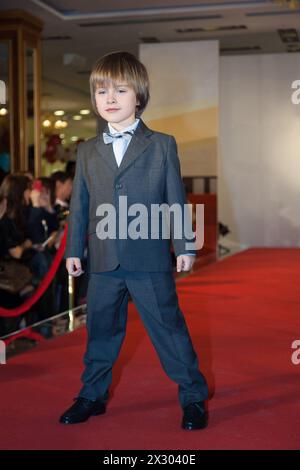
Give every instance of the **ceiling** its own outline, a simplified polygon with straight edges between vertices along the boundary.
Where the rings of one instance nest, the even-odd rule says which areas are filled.
[[[298,36],[300,27],[300,8],[292,9],[270,0],[235,1],[221,0],[215,1],[197,0],[113,0],[109,2],[105,0],[1,0],[0,10],[15,9],[22,9],[40,18],[44,23],[42,38],[42,106],[44,110],[63,109],[70,113],[77,113],[80,108],[90,108],[88,77],[92,65],[97,58],[110,51],[123,49],[138,55],[139,44],[146,42],[165,42],[218,39],[220,43],[220,55],[296,52],[300,51],[300,44]],[[74,125],[86,136],[93,135],[95,131],[95,120],[90,117]],[[281,32],[277,30],[294,30]]]

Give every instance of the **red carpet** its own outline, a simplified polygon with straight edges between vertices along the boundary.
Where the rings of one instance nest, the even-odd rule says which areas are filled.
[[[61,426],[57,421],[60,414],[68,406],[78,390],[84,349],[85,334],[83,329],[58,339],[48,341],[31,351],[10,360],[7,365],[0,365],[1,406],[0,449],[286,449],[300,449],[300,367],[291,363],[291,343],[300,337],[300,249],[252,249],[209,266],[178,282],[178,290],[181,306],[185,314],[202,367],[208,378],[212,397],[209,403],[210,419],[209,427],[202,431],[187,432],[180,429],[181,412],[177,399],[177,387],[165,376],[133,305],[130,309],[127,337],[114,372],[113,395],[106,415],[92,418],[86,423],[75,426]]]

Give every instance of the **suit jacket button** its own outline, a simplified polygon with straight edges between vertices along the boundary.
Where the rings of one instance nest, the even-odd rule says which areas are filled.
[[[121,184],[116,184],[115,188],[116,186],[116,189],[120,189],[124,186]]]

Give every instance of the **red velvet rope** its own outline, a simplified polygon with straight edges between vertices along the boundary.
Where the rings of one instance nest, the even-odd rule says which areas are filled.
[[[60,245],[56,253],[52,264],[47,274],[43,279],[38,287],[35,291],[32,296],[25,300],[24,303],[17,307],[12,309],[7,309],[0,306],[0,316],[9,317],[14,317],[18,316],[22,314],[31,308],[39,299],[44,293],[47,289],[54,277],[58,268],[63,257],[66,245],[67,229],[67,225],[66,226],[62,238]]]

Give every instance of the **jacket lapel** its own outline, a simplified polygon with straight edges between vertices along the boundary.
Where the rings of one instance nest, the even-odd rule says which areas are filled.
[[[103,136],[101,132],[96,141],[95,145],[98,152],[107,165],[115,172],[118,168],[114,154],[112,144],[105,144],[103,140]],[[104,132],[109,132],[108,124],[107,123],[103,131]]]
[[[112,144],[104,144],[102,132],[95,143],[97,150],[100,154],[103,159],[110,167],[114,171],[119,175],[127,168],[131,165],[140,154],[144,152],[146,148],[150,145],[151,141],[149,137],[153,132],[148,128],[141,118],[140,121],[133,135],[125,153],[122,160],[120,167],[118,167],[113,150]],[[103,131],[104,132],[109,132],[108,124],[107,123]]]

